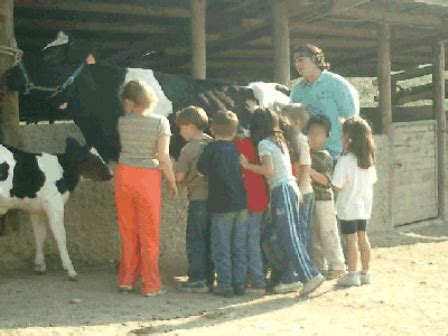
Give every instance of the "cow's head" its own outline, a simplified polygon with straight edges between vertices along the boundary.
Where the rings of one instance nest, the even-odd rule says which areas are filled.
[[[63,84],[73,73],[79,65],[85,62],[87,56],[92,52],[90,48],[75,48],[73,43],[72,36],[60,30],[55,39],[42,48],[39,55],[24,55],[23,61],[10,69],[5,73],[5,77],[7,89],[21,93],[26,93],[28,88],[27,86],[31,83],[39,87],[55,88]]]
[[[112,173],[110,169],[94,147],[87,146],[82,146],[73,138],[69,137],[66,141],[66,149],[64,154],[66,160],[70,160],[77,169],[80,175],[85,178],[98,181],[104,181],[112,178]]]

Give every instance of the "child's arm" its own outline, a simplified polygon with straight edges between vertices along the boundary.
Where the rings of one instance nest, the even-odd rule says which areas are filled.
[[[249,163],[248,159],[242,154],[240,156],[240,163],[243,168],[249,170],[266,177],[269,177],[273,175],[273,165],[272,160],[270,156],[263,156],[262,159],[262,164],[260,165]]]
[[[315,170],[311,168],[310,171],[310,176],[313,181],[324,187],[329,187],[329,179],[326,175]]]
[[[332,180],[332,185],[334,192],[338,192],[342,191],[347,179],[346,160],[344,160],[344,156],[338,160],[338,161],[335,168]]]
[[[309,165],[299,165],[298,172],[297,182],[298,182],[300,188],[301,183],[307,179],[307,176],[311,176],[311,166]]]

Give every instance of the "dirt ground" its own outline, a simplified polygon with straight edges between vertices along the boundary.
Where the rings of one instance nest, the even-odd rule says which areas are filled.
[[[114,270],[80,269],[80,278],[78,282],[67,281],[62,271],[54,271],[42,276],[27,273],[0,275],[0,335],[155,335],[159,334],[178,335],[308,335],[448,335],[448,225],[433,225],[371,237],[374,246],[372,268],[374,276],[373,285],[347,289],[335,289],[335,281],[327,282],[308,298],[300,298],[295,294],[263,296],[251,293],[241,298],[225,299],[206,294],[184,294],[175,291],[174,272],[164,278],[169,293],[163,297],[145,298],[137,294],[122,294],[117,292]]]

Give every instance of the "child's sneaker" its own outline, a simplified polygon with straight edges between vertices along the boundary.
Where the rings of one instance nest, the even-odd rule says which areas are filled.
[[[321,286],[325,280],[325,277],[321,274],[319,272],[319,274],[304,284],[303,288],[300,294],[302,296],[307,295],[311,293]]]
[[[272,292],[276,294],[281,294],[288,293],[296,291],[299,291],[302,287],[302,286],[301,282],[294,282],[290,283],[280,283],[272,288]]]
[[[119,287],[119,291],[122,293],[129,293],[133,291],[133,287],[131,286],[124,285],[120,285]]]
[[[160,289],[160,290],[155,292],[151,292],[143,293],[143,296],[147,297],[151,297],[163,295],[167,293],[167,289],[163,287],[161,288]]]
[[[206,282],[205,280],[201,281],[188,281],[190,280],[183,282],[179,284],[178,290],[182,292],[195,293],[207,293],[209,292],[209,288],[207,287]]]
[[[360,286],[360,278],[357,272],[349,272],[344,275],[337,280],[337,285],[340,286],[346,287],[355,286]]]
[[[346,273],[345,270],[330,270],[329,272],[328,270],[325,276],[326,280],[333,280],[338,278]]]
[[[232,287],[223,287],[217,286],[216,288],[215,286],[213,293],[218,296],[221,296],[227,298],[232,298],[234,293],[234,292]]]
[[[233,291],[234,295],[239,296],[244,296],[246,294],[246,290],[244,285],[236,285],[234,286],[233,287]]]
[[[361,285],[366,285],[371,284],[371,272],[367,271],[361,271],[359,275]]]
[[[246,291],[247,293],[260,294],[264,294],[266,291],[266,286],[262,285],[252,285],[254,284],[246,286]]]

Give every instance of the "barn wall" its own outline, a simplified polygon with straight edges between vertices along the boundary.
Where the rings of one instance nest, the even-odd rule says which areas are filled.
[[[394,215],[393,219],[394,225],[401,225],[437,217],[438,213],[437,180],[436,131],[436,126],[435,121],[419,121],[421,122],[401,123],[394,124],[394,175],[395,191],[393,203],[394,209]]]
[[[111,182],[100,182],[84,181],[78,188],[67,203],[65,220],[67,232],[69,252],[74,262],[75,268],[88,264],[99,264],[104,265],[116,263],[119,257],[119,238],[116,223],[115,209],[113,202],[113,190]],[[162,271],[181,274],[186,271],[184,254],[185,248],[184,244],[187,200],[184,191],[177,200],[173,202],[164,192],[163,220],[161,231],[161,258],[160,263]],[[25,215],[23,223],[18,231],[10,229],[6,236],[0,236],[0,265],[3,270],[10,270],[32,266],[34,254],[34,241],[31,226]],[[27,149],[33,151],[61,152],[64,148],[65,138],[70,135],[82,140],[82,136],[72,123],[52,125],[30,125],[22,127],[23,140]],[[376,136],[375,139],[378,150],[378,162],[377,166],[379,178],[375,194],[375,204],[370,231],[375,232],[389,230],[391,226],[388,220],[387,179],[387,161],[389,157],[387,136]],[[49,237],[47,247],[47,261],[50,269],[61,269],[58,255],[53,237]]]

